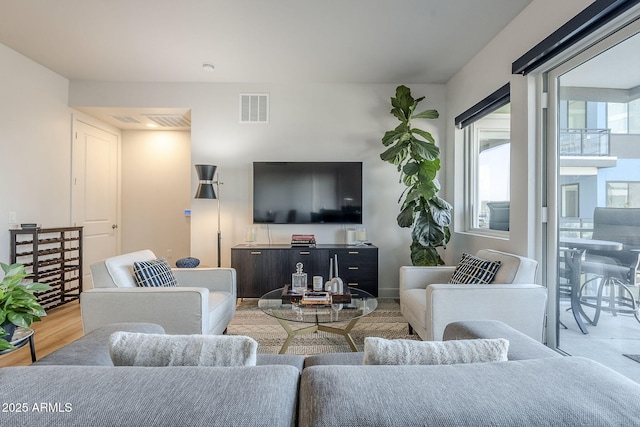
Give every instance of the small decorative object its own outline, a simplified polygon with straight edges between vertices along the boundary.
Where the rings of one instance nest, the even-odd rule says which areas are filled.
[[[33,292],[50,290],[50,286],[36,282],[22,284],[23,280],[29,276],[26,272],[23,264],[17,264],[7,265],[1,262],[0,265],[5,274],[3,279],[0,283],[0,326],[0,351],[15,348],[10,343],[13,333],[9,334],[7,329],[15,329],[15,326],[20,326],[28,329],[34,321],[40,321],[42,316],[46,314]]]
[[[256,245],[257,237],[257,228],[253,226],[249,227],[247,227],[245,236],[246,246],[254,246]]]
[[[357,245],[361,246],[364,245],[367,240],[367,232],[365,227],[358,227],[356,234],[357,234]]]
[[[325,283],[325,291],[335,294],[342,294],[344,291],[344,285],[342,279],[339,278],[338,274],[338,264],[337,253],[334,258],[330,259],[330,269],[329,276],[331,279]],[[335,276],[334,273],[334,263],[335,265]]]
[[[200,260],[196,258],[192,257],[186,257],[180,259],[176,261],[176,266],[179,268],[195,268],[200,264]]]
[[[316,291],[322,291],[323,289],[323,280],[322,276],[313,276],[313,290]]]
[[[296,273],[292,273],[292,291],[302,294],[307,290],[307,273],[303,273],[303,265],[300,261],[296,265]]]
[[[350,245],[354,245],[356,242],[356,229],[352,228],[348,228],[346,231],[346,236],[347,244]]]

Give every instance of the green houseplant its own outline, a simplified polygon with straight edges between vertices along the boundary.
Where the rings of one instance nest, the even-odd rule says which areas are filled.
[[[45,316],[46,314],[33,292],[47,290],[51,288],[47,285],[37,282],[27,283],[23,283],[23,279],[29,276],[26,272],[24,266],[20,264],[16,264],[8,265],[0,262],[1,267],[4,272],[4,276],[0,285],[0,351],[14,348],[9,342],[15,326],[30,327],[33,322],[41,320],[41,316]],[[9,335],[7,329],[10,329],[11,333]]]
[[[401,182],[407,186],[400,197],[401,207],[397,220],[398,226],[411,228],[412,242],[410,247],[412,264],[417,265],[440,265],[444,264],[437,250],[438,247],[445,247],[450,238],[451,208],[449,203],[437,196],[440,186],[435,176],[440,167],[440,151],[431,133],[413,126],[412,119],[436,119],[440,114],[435,110],[427,110],[416,113],[417,106],[425,97],[414,99],[409,88],[403,85],[396,88],[396,96],[391,98],[391,114],[401,122],[396,128],[385,133],[381,143],[387,148],[380,156],[382,160],[397,166]]]

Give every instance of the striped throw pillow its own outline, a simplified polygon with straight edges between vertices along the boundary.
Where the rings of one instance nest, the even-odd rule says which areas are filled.
[[[160,257],[159,259],[134,263],[133,267],[135,280],[138,286],[143,287],[174,287],[178,285],[177,281],[172,272],[169,264],[166,259]]]
[[[497,272],[501,265],[501,261],[490,261],[471,255],[467,253],[463,253],[461,261],[457,266],[449,282],[452,284],[488,284],[492,282]]]

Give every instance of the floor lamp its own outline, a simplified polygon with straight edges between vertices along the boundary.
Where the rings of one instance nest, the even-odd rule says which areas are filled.
[[[219,184],[222,184],[218,178],[214,180],[216,172],[217,166],[197,164],[195,166],[199,181],[198,187],[195,196],[196,199],[216,199],[217,203],[217,266],[221,268],[221,237],[220,214]],[[214,185],[216,186],[214,191]]]

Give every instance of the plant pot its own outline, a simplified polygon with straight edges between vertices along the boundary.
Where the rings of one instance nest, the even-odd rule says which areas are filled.
[[[0,339],[3,339],[7,341],[7,342],[11,342],[14,333],[16,328],[16,325],[10,322],[4,322],[1,326],[7,334],[3,336],[0,336]]]

